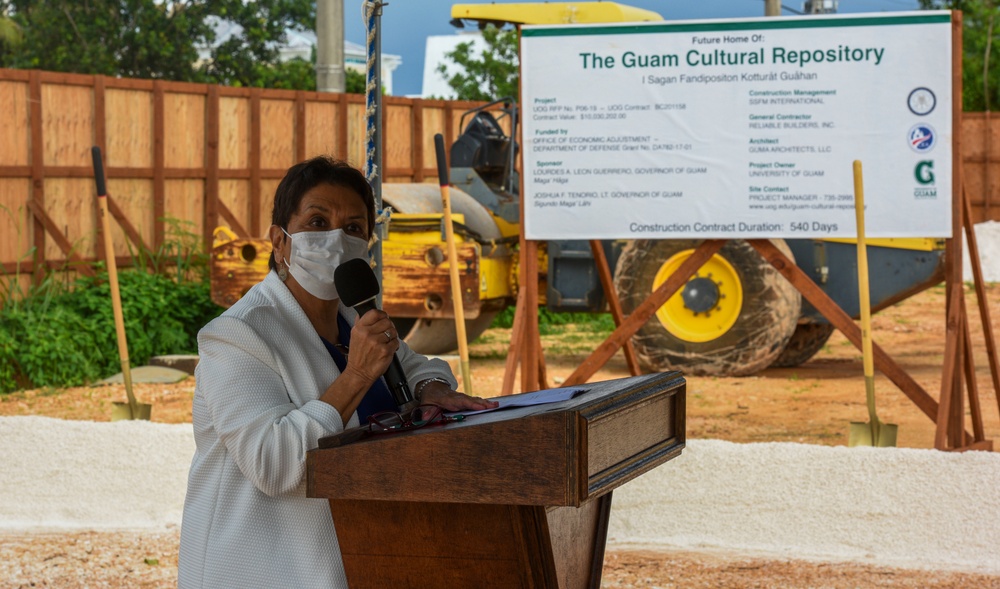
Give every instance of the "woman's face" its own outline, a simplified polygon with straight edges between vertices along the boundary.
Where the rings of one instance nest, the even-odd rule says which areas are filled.
[[[303,196],[296,211],[290,218],[287,230],[289,234],[305,231],[326,231],[341,229],[349,235],[369,241],[367,210],[360,196],[351,189],[341,186],[326,184],[320,184],[306,192]]]
[[[297,209],[292,215],[288,223],[287,234],[293,234],[304,231],[329,231],[342,228],[346,234],[369,241],[367,209],[361,197],[350,188],[325,183],[316,186],[304,194]],[[277,226],[271,226],[270,234],[275,258],[280,264],[282,260],[289,260],[291,242]]]

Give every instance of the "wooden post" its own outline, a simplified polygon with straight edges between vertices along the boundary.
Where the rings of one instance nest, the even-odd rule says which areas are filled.
[[[261,123],[261,89],[253,87],[250,91],[250,188],[249,217],[248,228],[254,238],[260,236],[262,231],[261,222]]]
[[[214,230],[219,225],[220,155],[220,100],[218,86],[211,84],[208,88],[206,111],[206,137],[207,143],[205,152],[206,168],[203,238],[205,246],[205,251],[210,252],[214,242]]]
[[[968,196],[963,190],[965,233],[970,257],[970,261],[981,319],[988,360],[990,366],[994,392],[997,399],[998,410],[1000,410],[1000,367],[987,297],[985,290],[978,245],[973,225],[971,207]]]
[[[538,356],[541,352],[540,338],[538,324],[538,297],[537,282],[538,278],[537,253],[537,243],[531,240],[525,240],[521,256],[521,262],[525,270],[526,283],[520,286],[527,289],[525,297],[524,316],[525,320],[524,339],[521,362],[521,375],[522,391],[531,391],[539,388],[539,369]]]
[[[942,450],[981,449],[992,444],[975,436],[971,436],[964,430],[964,384],[968,384],[970,396],[977,393],[970,337],[967,333],[968,329],[964,292],[962,265],[962,240],[963,230],[974,233],[970,211],[966,208],[966,198],[963,187],[962,132],[961,110],[962,98],[962,13],[953,10],[952,25],[952,65],[953,133],[952,230],[950,238],[946,242],[946,254],[945,273],[947,310],[945,351],[940,390],[939,410],[936,419],[935,448]],[[978,398],[970,402],[974,431],[981,422]]]
[[[30,203],[35,203],[44,212],[45,199],[44,180],[44,150],[42,120],[42,100],[40,72],[33,69],[29,74],[29,119],[31,138],[31,181],[32,191]],[[45,237],[45,226],[42,220],[37,214],[33,214],[34,223],[33,236],[34,255],[32,281],[37,285],[43,281],[46,266]]]
[[[106,123],[106,96],[104,76],[94,75],[94,144],[107,158]],[[105,237],[102,224],[98,224],[95,243],[96,247],[95,259],[99,259],[99,253],[104,251],[104,243]],[[99,216],[101,213],[98,201],[94,203],[95,216]]]
[[[164,218],[165,214],[165,112],[165,100],[163,82],[157,79],[153,85],[153,111],[154,127],[153,182],[154,186],[153,193],[153,233],[152,247],[155,252],[163,246],[165,230]]]
[[[616,327],[620,327],[624,319],[622,308],[614,285],[610,267],[604,252],[602,243],[598,240],[590,240],[590,246],[601,283]],[[622,345],[628,367],[632,376],[637,376],[642,373],[630,338]]]

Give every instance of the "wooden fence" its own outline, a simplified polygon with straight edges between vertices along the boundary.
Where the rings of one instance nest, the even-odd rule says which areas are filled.
[[[115,245],[120,264],[130,264],[128,241],[155,250],[164,243],[170,218],[190,222],[189,230],[210,243],[214,227],[226,223],[242,236],[262,236],[268,227],[272,194],[288,166],[317,154],[331,154],[360,166],[364,164],[364,97],[360,95],[235,88],[209,85],[19,70],[0,70],[0,261],[5,276],[39,277],[46,268],[64,268],[67,262],[102,259],[90,150],[93,144],[103,148]],[[419,182],[436,180],[433,134],[442,132],[448,145],[457,137],[461,114],[481,103],[384,97],[384,181]],[[964,170],[975,221],[1000,220],[1000,168],[1000,116],[966,112],[963,124]]]
[[[965,191],[971,202],[974,222],[979,223],[987,220],[1000,221],[1000,154],[1000,113],[989,113],[973,112],[963,114],[962,145]]]
[[[192,223],[188,229],[210,243],[212,231],[221,222],[244,236],[263,236],[270,223],[271,200],[278,182],[290,165],[317,154],[330,154],[362,167],[365,160],[364,95],[238,88],[209,85],[46,72],[0,69],[0,262],[5,275],[37,276],[46,268],[63,268],[67,262],[103,259],[90,147],[101,146],[106,170],[115,249],[121,264],[130,264],[128,241],[155,250],[163,244],[171,218]],[[442,133],[448,145],[456,138],[462,113],[482,103],[384,97],[384,182],[437,181],[433,134]]]

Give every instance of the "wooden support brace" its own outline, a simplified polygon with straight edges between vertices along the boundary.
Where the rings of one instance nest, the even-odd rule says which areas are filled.
[[[948,449],[949,433],[949,424],[954,396],[955,374],[958,366],[959,340],[961,326],[959,319],[960,308],[962,295],[961,290],[962,284],[952,284],[948,294],[948,304],[943,374],[942,374],[939,411],[936,419],[935,448],[939,450]]]
[[[621,326],[624,316],[620,302],[613,281],[609,264],[605,255],[603,247],[600,240],[591,240],[589,243],[601,283],[616,327]],[[623,348],[627,365],[632,376],[637,376],[642,373],[635,353],[634,347],[630,338],[625,341]]]
[[[506,360],[504,376],[501,392],[502,396],[513,394],[513,386],[517,368],[521,352],[525,320],[525,312],[524,308],[525,304],[526,290],[522,287],[518,292],[516,303],[510,343]]]
[[[543,388],[539,376],[539,357],[541,350],[538,322],[538,296],[537,279],[538,275],[537,242],[525,239],[521,251],[521,264],[524,271],[525,281],[521,283],[521,287],[527,289],[524,308],[525,326],[523,341],[521,364],[521,375],[522,391],[531,391]]]
[[[544,348],[539,345],[538,352],[538,390],[545,390],[550,388],[548,383],[546,361],[545,362]]]
[[[584,383],[600,369],[628,339],[632,337],[645,322],[675,293],[681,288],[694,273],[718,251],[722,248],[727,240],[706,240],[678,267],[676,271],[624,320],[620,326],[587,358],[580,365],[567,379],[564,385],[571,386]]]
[[[58,246],[69,259],[76,265],[75,269],[88,276],[94,276],[95,273],[91,266],[83,260],[80,256],[76,254],[73,247],[40,205],[35,200],[28,200],[27,204],[36,221],[42,224],[46,231],[51,235]]]
[[[972,341],[969,326],[968,318],[965,307],[964,297],[962,303],[962,333],[965,344],[964,364],[965,378],[968,389],[969,404],[973,433],[973,440],[967,440],[966,443],[973,441],[979,442],[985,440],[985,435],[976,377],[975,364],[972,352]]]
[[[990,366],[993,386],[997,401],[998,411],[1000,411],[1000,366],[988,303],[988,299],[986,295],[978,245],[973,225],[971,207],[968,196],[963,190],[964,225],[980,315],[981,319],[988,360]]]
[[[152,250],[142,239],[138,232],[121,209],[115,202],[110,194],[106,196],[107,200],[108,210],[123,230],[128,237],[136,247],[148,252]]]
[[[860,350],[862,346],[861,331],[857,324],[793,262],[768,240],[756,239],[747,241],[753,247],[773,266],[818,310]],[[882,348],[873,342],[873,351],[875,367],[884,374],[914,402],[920,410],[933,420],[938,418],[938,403],[908,374],[894,362]]]
[[[229,224],[231,229],[240,237],[252,237],[249,233],[232,212],[220,199],[216,204],[217,211]]]

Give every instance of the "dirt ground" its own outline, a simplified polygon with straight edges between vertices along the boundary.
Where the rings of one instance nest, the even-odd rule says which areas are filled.
[[[687,378],[687,437],[744,442],[776,441],[845,446],[850,421],[867,421],[861,352],[836,332],[824,348],[810,361],[796,368],[770,369],[749,378]],[[913,571],[846,563],[819,563],[796,560],[764,560],[747,556],[671,552],[615,551],[607,553],[603,586],[609,588],[656,587],[936,587],[1000,587],[1000,578],[944,571]],[[34,534],[0,535],[0,587],[168,587],[176,584],[177,531],[157,533],[91,532],[58,535]],[[935,401],[940,393],[945,335],[944,288],[936,287],[873,316],[873,338]],[[112,402],[126,400],[120,385],[56,390],[35,390],[0,396],[0,415],[44,415],[58,418],[109,421]],[[884,422],[899,424],[899,447],[933,448],[935,424],[883,375],[876,373],[877,413]],[[1000,395],[994,390],[982,327],[974,293],[969,287],[967,297],[983,425],[987,439],[1000,440]],[[500,394],[510,330],[491,329],[470,346],[474,394],[485,396]],[[560,333],[542,336],[550,387],[559,385],[601,340],[571,327]],[[170,385],[137,383],[134,390],[140,402],[151,403],[153,422],[189,423],[194,385],[192,378]],[[604,380],[629,375],[621,352],[591,379]],[[1000,332],[1000,285],[988,285],[987,294],[994,332]]]

